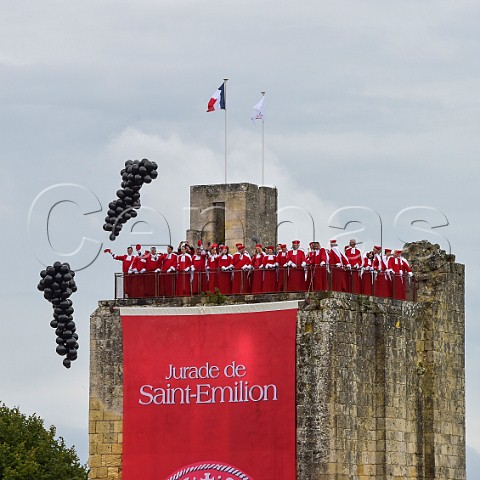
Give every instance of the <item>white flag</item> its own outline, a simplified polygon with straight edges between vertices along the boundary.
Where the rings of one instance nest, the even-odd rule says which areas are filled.
[[[260,100],[253,108],[251,119],[254,124],[257,120],[263,120],[264,118],[264,105],[265,95],[262,95],[261,99]]]

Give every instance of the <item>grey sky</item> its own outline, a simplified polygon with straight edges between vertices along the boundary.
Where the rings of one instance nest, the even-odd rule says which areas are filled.
[[[393,225],[398,212],[412,206],[431,206],[446,215],[450,226],[435,231],[447,238],[458,261],[467,265],[467,438],[469,447],[480,453],[480,415],[474,407],[480,402],[479,360],[480,330],[475,319],[480,262],[472,250],[479,232],[477,205],[478,201],[480,102],[480,4],[472,1],[356,1],[254,2],[170,0],[4,2],[0,5],[1,142],[4,174],[0,178],[3,259],[0,400],[43,416],[87,459],[88,371],[88,320],[99,299],[113,297],[113,273],[121,267],[103,255],[76,277],[79,290],[73,297],[80,340],[79,358],[67,372],[56,354],[54,332],[49,326],[51,307],[36,289],[41,266],[34,253],[53,261],[60,257],[42,247],[44,240],[27,236],[27,217],[35,196],[52,185],[73,182],[96,194],[105,211],[83,217],[74,204],[62,204],[52,215],[52,238],[57,251],[74,252],[84,234],[120,252],[136,238],[125,230],[112,246],[101,228],[107,205],[120,185],[119,171],[126,159],[146,157],[159,163],[159,178],[142,189],[143,204],[161,212],[170,224],[174,245],[184,238],[189,184],[223,182],[223,112],[205,113],[207,101],[225,76],[230,79],[227,86],[229,165],[229,181],[260,183],[261,126],[250,124],[251,109],[266,89],[266,184],[277,186],[284,217],[295,221],[280,232],[285,242],[298,235],[304,243],[313,235],[306,215],[290,207],[305,207],[315,219],[317,238],[323,243],[339,232],[328,228],[330,215],[339,207],[365,206],[381,214],[385,246],[401,247],[399,237],[414,240],[412,232]],[[367,243],[377,241],[374,213],[366,214],[367,231],[358,235]],[[166,225],[158,224],[157,236],[163,244],[167,237]],[[431,232],[416,237],[436,240]],[[44,217],[33,219],[41,227]]]

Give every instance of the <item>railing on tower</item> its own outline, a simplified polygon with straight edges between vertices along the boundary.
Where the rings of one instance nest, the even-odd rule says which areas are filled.
[[[415,277],[384,272],[349,270],[333,266],[301,268],[303,269],[279,268],[268,270],[222,270],[175,272],[150,272],[131,274],[115,274],[115,299],[127,298],[184,297],[217,293],[225,295],[247,295],[292,292],[335,291],[405,300],[416,301],[417,287]]]

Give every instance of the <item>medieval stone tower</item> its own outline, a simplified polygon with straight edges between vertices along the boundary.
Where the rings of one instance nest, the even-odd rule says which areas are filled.
[[[201,295],[192,297],[102,300],[91,318],[90,355],[90,479],[121,479],[123,471],[122,459],[124,442],[124,333],[122,329],[122,316],[133,314],[145,316],[174,307],[201,314],[209,309],[259,304],[269,308],[286,301],[296,304],[295,408],[296,412],[296,478],[302,480],[360,480],[375,479],[460,480],[465,479],[464,268],[436,245],[420,241],[405,246],[404,255],[409,261],[416,279],[417,293],[415,302],[335,292],[310,292],[228,296],[219,300],[223,305],[212,304],[212,299]],[[250,246],[258,239],[274,243],[275,239],[276,189],[267,190],[246,184],[192,187],[191,239],[202,238],[204,242],[218,240],[219,232],[225,231],[225,242],[243,242]],[[251,219],[250,205],[263,205],[269,218]],[[225,203],[224,214],[215,210]],[[235,203],[234,212],[229,212],[230,201]],[[205,316],[204,322],[209,323],[212,317]],[[274,477],[254,480],[279,480]]]

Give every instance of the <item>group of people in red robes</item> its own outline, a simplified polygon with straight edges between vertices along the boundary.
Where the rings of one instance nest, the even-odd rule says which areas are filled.
[[[236,244],[236,250],[232,255],[228,245],[208,244],[205,248],[200,240],[195,248],[183,241],[175,252],[173,246],[169,245],[165,253],[158,253],[155,246],[142,253],[141,246],[137,245],[135,254],[132,247],[128,247],[126,255],[116,255],[109,249],[104,250],[116,260],[122,261],[124,296],[129,298],[187,296],[209,292],[225,294],[252,294],[306,291],[336,291],[405,299],[412,275],[411,269],[401,250],[385,249],[383,254],[380,246],[374,246],[372,250],[363,255],[353,238],[342,251],[336,240],[331,240],[329,249],[321,247],[319,242],[310,242],[308,254],[301,248],[299,240],[293,240],[289,250],[286,244],[264,247],[260,244],[255,245],[255,251],[250,255],[243,244]]]

